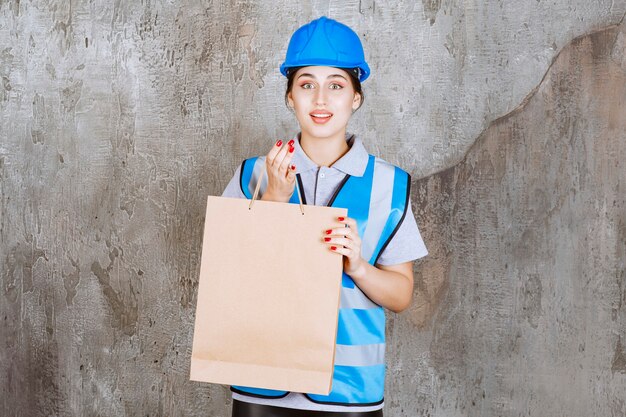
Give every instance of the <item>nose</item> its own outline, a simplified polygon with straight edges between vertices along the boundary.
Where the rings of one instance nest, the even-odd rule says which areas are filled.
[[[316,106],[317,105],[325,105],[326,103],[326,96],[325,92],[323,88],[318,88],[317,90],[316,88],[316,93],[314,98]]]

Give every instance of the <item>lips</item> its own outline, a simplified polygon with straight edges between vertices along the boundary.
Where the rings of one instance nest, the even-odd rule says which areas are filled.
[[[310,116],[315,123],[319,124],[323,124],[329,121],[333,115],[333,114],[327,111],[314,111],[310,113]]]

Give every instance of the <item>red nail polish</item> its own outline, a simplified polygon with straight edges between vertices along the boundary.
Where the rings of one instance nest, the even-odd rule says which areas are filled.
[[[323,239],[327,242],[328,242],[332,239],[331,238],[327,238],[329,237]]]
[[[294,172],[296,170],[296,166],[294,165],[292,165],[291,168]]]
[[[344,221],[346,219],[343,217],[338,217],[339,222],[340,221]]]
[[[325,233],[327,234],[331,234],[332,232],[332,231],[330,228],[328,231],[327,229]]]
[[[290,146],[292,146],[294,144],[294,140],[293,139],[289,141],[288,144]]]
[[[335,250],[338,248],[335,246],[331,246],[331,250]]]
[[[276,143],[276,146],[279,147],[282,145],[282,140],[278,140]]]
[[[293,146],[290,146],[289,151],[291,153],[293,153],[295,149]]]

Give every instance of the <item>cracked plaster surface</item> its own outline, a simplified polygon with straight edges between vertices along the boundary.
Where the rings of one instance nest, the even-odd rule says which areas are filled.
[[[407,314],[393,317],[391,327],[393,370],[387,384],[400,393],[388,406],[397,415],[470,416],[523,415],[533,416],[556,415],[578,416],[599,415],[624,415],[625,368],[626,306],[626,196],[626,73],[622,66],[624,23],[577,38],[564,48],[536,90],[513,112],[490,124],[459,164],[415,183],[416,208],[431,252],[418,268],[415,302]],[[600,391],[604,401],[597,400]]]

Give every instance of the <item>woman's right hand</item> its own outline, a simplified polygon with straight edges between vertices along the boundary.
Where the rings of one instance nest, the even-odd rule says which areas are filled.
[[[280,140],[278,140],[267,155],[265,160],[268,179],[268,183],[267,188],[261,199],[265,201],[288,202],[294,191],[296,175],[295,172],[295,166],[290,164],[295,148],[293,147],[294,139],[285,144]]]

